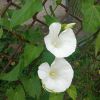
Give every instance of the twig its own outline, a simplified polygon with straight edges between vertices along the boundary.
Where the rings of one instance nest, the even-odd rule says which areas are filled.
[[[51,5],[50,4],[50,8],[49,6],[51,12],[51,16],[52,14],[55,18],[55,14],[53,9]]]
[[[4,66],[3,72],[7,71],[5,70],[8,69],[9,65],[11,64],[12,60],[17,53],[18,51],[22,46],[22,44],[20,44],[13,53],[9,59],[9,61],[5,67]]]
[[[69,8],[62,4],[59,5],[64,8],[65,10],[66,8],[66,11],[69,15],[73,17],[79,21],[82,22],[82,20],[76,16],[75,16],[68,12],[69,10]]]
[[[42,24],[46,26],[47,28],[48,26],[48,25],[38,19],[35,20]]]
[[[36,17],[38,13],[34,13],[36,14],[32,17],[33,19],[32,23],[28,26],[28,30],[29,29],[33,26],[36,21]]]
[[[74,34],[78,35],[82,30],[82,25],[79,30],[78,28],[78,31]]]
[[[7,0],[8,3],[6,7],[2,13],[1,16],[2,18],[6,12],[11,5],[14,6],[19,9],[22,8],[20,6],[12,2],[12,0]]]
[[[18,34],[15,32],[5,29],[2,29],[5,31],[11,34],[16,37],[17,37],[17,39],[21,40],[19,41],[30,43],[30,41],[26,40],[22,35]]]
[[[55,9],[54,7],[54,13],[56,9],[57,9],[58,5],[56,5]]]
[[[8,3],[6,7],[2,13],[1,16],[2,18],[6,12],[11,5],[12,1],[8,2]]]
[[[11,1],[11,5],[19,9],[22,8],[20,6],[12,2]]]
[[[45,4],[47,1],[48,0],[44,0],[42,4],[45,5]]]
[[[31,28],[36,21],[36,20],[39,20],[37,19],[37,16],[39,12],[37,12],[33,16],[32,18],[33,18],[33,20],[32,23],[29,25],[28,29]],[[47,1],[47,0],[44,0],[42,4],[44,6]],[[41,22],[41,21],[40,21]],[[41,23],[42,24],[42,23]]]
[[[74,14],[68,13],[69,15],[76,19],[80,22],[82,22],[82,20],[76,16],[72,15]]]
[[[46,9],[45,5],[44,4],[44,9],[47,15],[49,15]]]
[[[2,58],[6,57],[5,58],[9,59],[11,57],[9,56],[8,55],[4,53],[0,53],[0,57]]]
[[[64,8],[64,10],[65,8],[67,13],[69,9],[69,8],[62,4],[59,5]]]

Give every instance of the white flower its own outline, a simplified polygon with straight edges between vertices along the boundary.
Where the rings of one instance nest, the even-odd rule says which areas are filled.
[[[50,67],[49,64],[46,62],[40,65],[38,71],[38,75],[41,80],[42,80],[42,84],[45,89],[49,92],[57,92],[55,93],[63,92],[70,86],[73,78],[73,74],[74,74],[73,70],[70,64],[63,58],[55,58],[55,59],[51,65]]]
[[[70,55],[75,51],[76,47],[76,38],[74,33],[72,29],[70,28],[68,28],[72,26],[70,25],[72,24],[66,25],[69,26],[69,27],[62,32],[60,34],[61,28],[61,24],[56,22],[52,24],[51,24],[49,28],[49,34],[48,35],[44,37],[44,39],[46,46],[47,49],[58,58],[68,57]]]

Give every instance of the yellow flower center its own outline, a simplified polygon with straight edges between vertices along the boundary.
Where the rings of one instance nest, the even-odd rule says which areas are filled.
[[[56,72],[52,71],[51,70],[49,74],[51,78],[56,78],[57,75]]]
[[[61,44],[61,41],[57,39],[56,38],[53,42],[52,40],[52,43],[55,48],[59,48]]]
[[[54,47],[58,47],[58,43],[56,42],[53,43]]]

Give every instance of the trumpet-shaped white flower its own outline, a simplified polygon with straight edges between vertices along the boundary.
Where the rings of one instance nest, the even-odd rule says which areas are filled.
[[[46,46],[47,49],[58,58],[68,57],[70,55],[75,51],[76,47],[76,38],[74,33],[72,29],[70,28],[68,28],[72,25],[70,24],[66,26],[70,26],[63,31],[60,33],[61,29],[61,24],[56,22],[52,24],[51,24],[49,28],[49,34],[48,35],[44,37],[44,39]]]
[[[73,78],[73,74],[74,74],[73,70],[70,64],[63,58],[55,58],[55,59],[51,65],[50,67],[48,63],[46,63],[46,62],[40,65],[38,71],[38,75],[41,80],[42,80],[42,84],[45,89],[50,92],[57,92],[55,93],[63,92],[70,86]]]

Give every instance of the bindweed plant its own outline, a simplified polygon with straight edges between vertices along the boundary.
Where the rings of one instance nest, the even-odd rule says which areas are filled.
[[[100,16],[100,0],[6,0],[6,4],[4,8],[0,9],[0,64],[0,100],[100,100],[100,83],[99,79],[100,71]],[[62,19],[60,19],[56,12],[59,7],[63,8],[65,12],[65,17]],[[43,11],[44,13],[43,20],[38,17]],[[48,5],[48,2],[52,2],[52,5]],[[1,0],[0,5],[5,1]],[[57,12],[61,13],[60,11]]]

